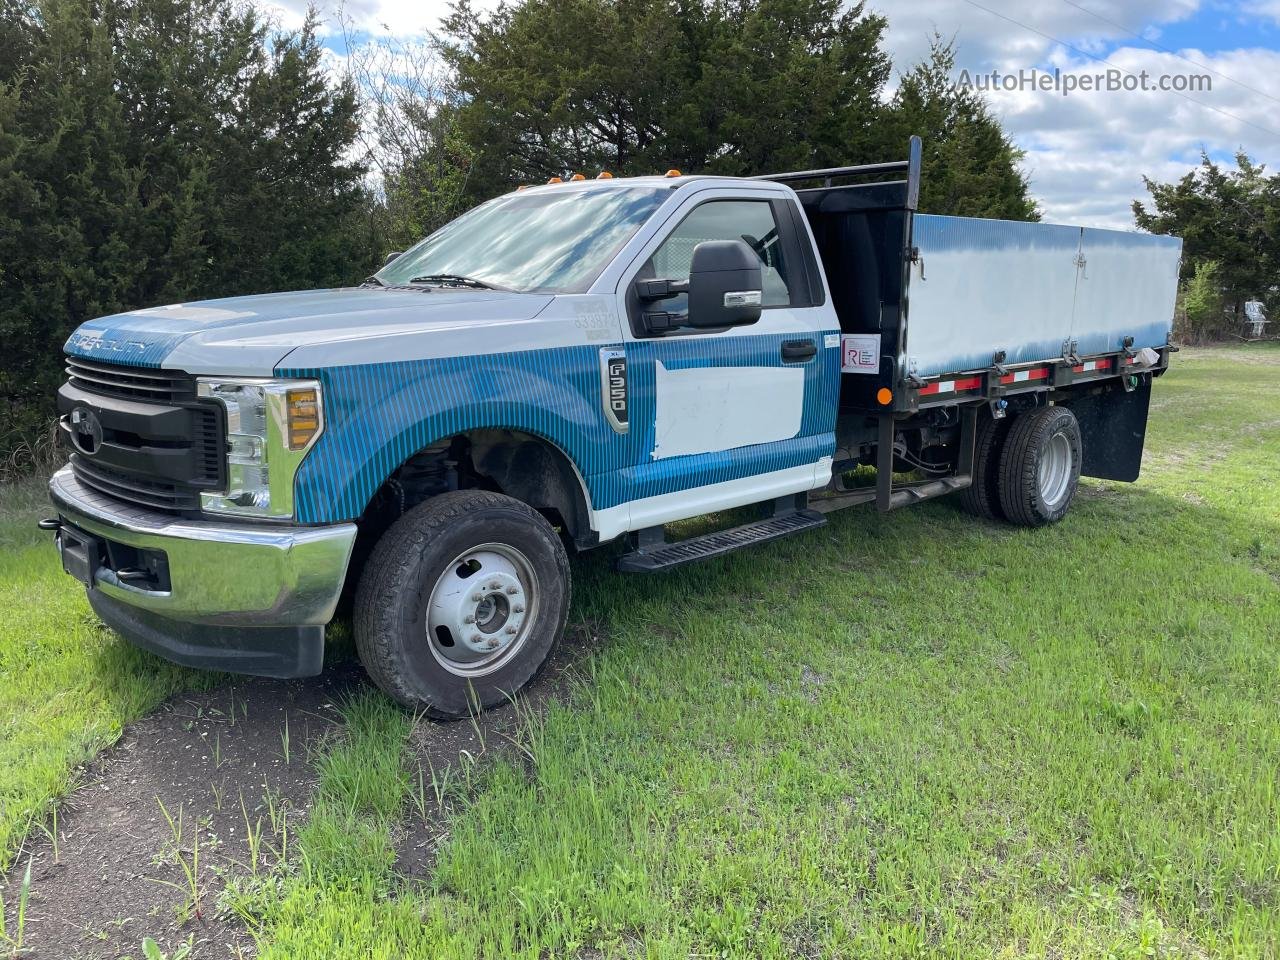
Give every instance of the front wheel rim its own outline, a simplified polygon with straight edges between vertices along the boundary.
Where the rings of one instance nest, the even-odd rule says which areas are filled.
[[[499,670],[518,654],[527,641],[536,620],[540,589],[532,565],[522,552],[507,544],[486,543],[461,552],[439,575],[428,597],[424,637],[436,662],[447,671],[459,677],[478,678]]]
[[[1069,486],[1073,470],[1074,457],[1071,443],[1066,434],[1060,432],[1054,434],[1049,440],[1038,467],[1038,485],[1041,498],[1049,508],[1056,507],[1065,496]]]

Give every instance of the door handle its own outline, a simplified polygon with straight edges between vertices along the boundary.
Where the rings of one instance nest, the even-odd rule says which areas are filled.
[[[796,363],[808,361],[817,355],[817,347],[814,340],[791,340],[782,342],[781,349],[781,357],[784,363]]]

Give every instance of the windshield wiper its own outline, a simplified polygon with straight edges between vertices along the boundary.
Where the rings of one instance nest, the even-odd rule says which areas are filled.
[[[479,289],[501,289],[474,278],[452,274],[432,274],[412,278],[408,283],[420,283],[447,286],[458,286]]]

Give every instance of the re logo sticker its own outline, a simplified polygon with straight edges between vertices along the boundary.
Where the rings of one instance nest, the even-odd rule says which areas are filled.
[[[842,335],[841,373],[868,374],[876,375],[879,371],[880,349],[881,334]]]

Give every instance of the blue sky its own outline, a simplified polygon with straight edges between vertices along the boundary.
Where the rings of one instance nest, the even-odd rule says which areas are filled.
[[[1202,150],[1228,161],[1239,148],[1268,165],[1280,154],[1280,0],[868,0],[868,6],[889,18],[886,47],[900,70],[926,54],[932,32],[957,39],[958,70],[1015,72],[1034,68],[1079,76],[1109,69],[1163,75],[1209,74],[1211,89],[1181,96],[1171,92],[1077,91],[1070,96],[1039,90],[1000,91],[987,97],[1016,143],[1027,153],[1023,164],[1033,192],[1048,220],[1131,229],[1131,201],[1144,196],[1143,174],[1165,181],[1180,176],[1196,163]],[[343,12],[356,28],[377,35],[408,39],[437,27],[448,0],[345,0]],[[258,0],[279,12],[286,25],[298,19],[306,0]],[[340,53],[341,36],[334,34],[326,42]],[[477,9],[491,7],[497,0],[472,0]]]

